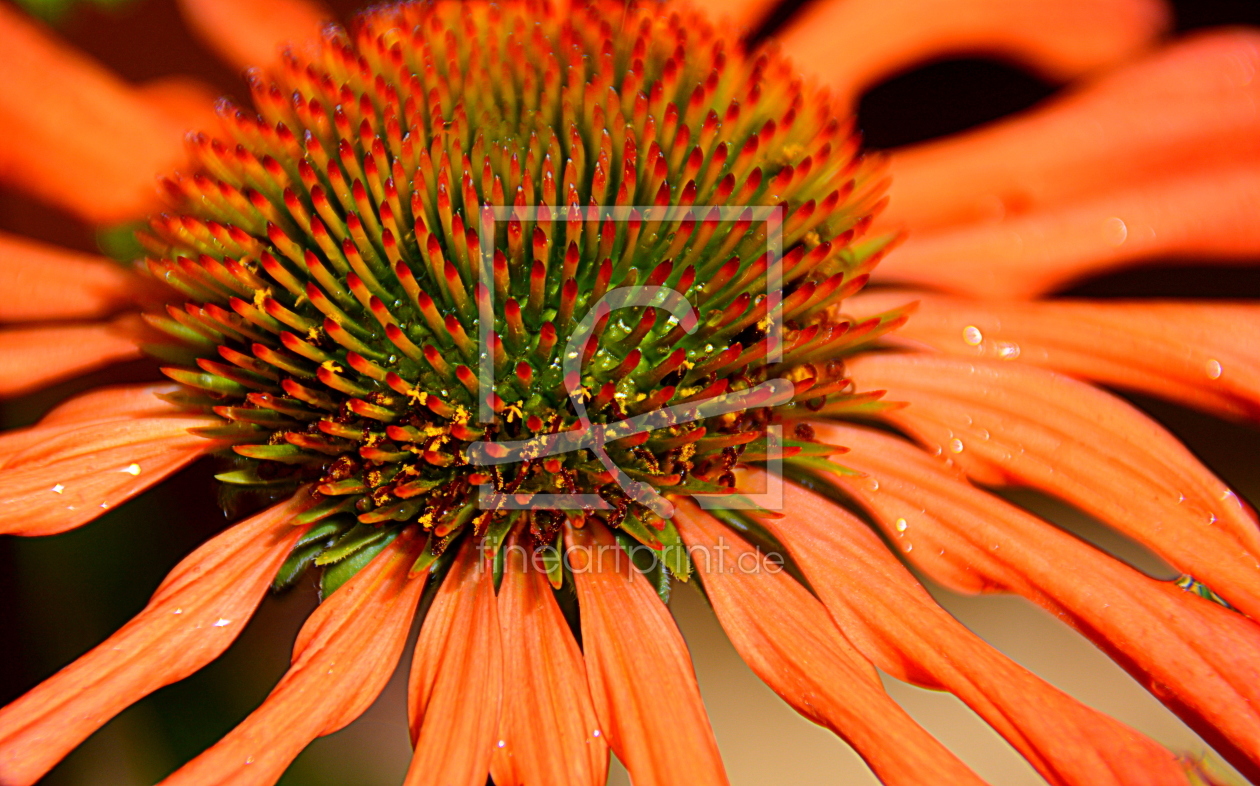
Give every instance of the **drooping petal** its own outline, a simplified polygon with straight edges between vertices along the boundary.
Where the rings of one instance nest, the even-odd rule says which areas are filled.
[[[185,161],[182,129],[131,89],[97,64],[61,44],[12,6],[0,6],[0,49],[6,54],[6,74],[0,89],[0,178],[39,198],[72,211],[89,220],[101,223],[134,219],[157,205],[156,177]]]
[[[253,0],[180,0],[180,7],[189,26],[228,63],[239,69],[270,66],[278,62],[281,48],[285,43],[298,43],[317,38],[324,23],[333,19],[334,15],[321,4],[307,0],[270,0],[264,3]]]
[[[154,79],[139,86],[138,91],[144,99],[157,108],[186,131],[217,134],[221,128],[214,106],[221,94],[210,85],[195,78],[180,75],[172,75]]]
[[[159,688],[185,678],[219,656],[241,632],[303,528],[292,526],[291,518],[307,506],[309,497],[301,494],[226,530],[184,559],[165,580],[144,610],[108,639],[0,712],[0,781],[8,786],[30,786],[61,758],[126,707]]]
[[[40,424],[0,439],[0,513],[0,534],[36,535],[55,534],[87,523],[204,455],[222,447],[220,442],[188,431],[221,423],[218,418],[175,413],[166,415],[133,414],[82,421],[64,419]]]
[[[1057,80],[1065,80],[1126,58],[1147,46],[1169,23],[1168,9],[1156,0],[906,0],[839,0],[817,3],[800,14],[781,37],[784,48],[794,59],[838,88],[840,95],[851,100],[882,77],[936,56],[948,54],[991,54],[1014,58]]]
[[[832,478],[869,511],[901,553],[934,578],[961,591],[1016,591],[1071,623],[1115,659],[1234,764],[1254,779],[1260,772],[1260,628],[1255,622],[1166,582],[1151,579],[1051,525],[969,484],[960,474],[903,440],[862,428],[815,423],[818,438],[853,448],[842,457],[845,465],[868,474],[867,478]]]
[[[1066,500],[1143,543],[1183,571],[1196,576],[1247,613],[1260,617],[1260,527],[1238,497],[1158,424],[1115,396],[1059,374],[1022,364],[963,359],[938,355],[867,355],[854,359],[847,370],[865,386],[888,390],[889,399],[910,402],[910,406],[881,414],[983,483],[1028,485]]]
[[[1084,301],[1058,300],[1038,302],[978,301],[935,295],[892,291],[860,295],[845,302],[845,309],[864,317],[918,299],[916,315],[891,338],[965,357],[1027,362],[1088,380],[1154,395],[1228,417],[1260,419],[1260,304],[1181,301]]]
[[[1251,29],[1208,32],[1179,41],[1047,105],[977,130],[893,152],[890,165],[894,183],[890,205],[877,222],[886,227],[907,227],[916,233],[933,232],[947,226],[990,221],[1063,204],[1083,196],[1181,173],[1253,160],[1260,155],[1260,84],[1252,76],[1260,64],[1260,34]]]
[[[62,426],[90,421],[133,416],[175,414],[181,412],[181,407],[158,397],[182,391],[182,387],[172,382],[147,385],[117,386],[98,388],[67,400],[48,412],[39,423],[40,427]],[[0,436],[0,457],[12,455],[17,451],[4,447],[13,435],[33,433],[32,428],[6,432]],[[0,467],[5,466],[4,460],[0,460]]]
[[[608,530],[598,523],[589,523],[584,528],[568,530],[567,558],[573,573],[581,611],[581,632],[591,693],[604,735],[637,786],[668,786],[679,783],[726,785],[727,779],[701,698],[685,644],[667,609],[642,575],[633,567]]]
[[[696,0],[692,4],[707,14],[711,19],[722,24],[725,28],[748,29],[761,21],[774,7],[775,3],[770,0]]]
[[[111,322],[71,325],[53,325],[0,329],[0,396],[13,396],[39,389],[44,386],[113,364],[142,357],[137,341],[142,324],[136,317],[125,317]]]
[[[951,691],[971,707],[1030,761],[1051,783],[1084,786],[1095,784],[1185,784],[1182,767],[1170,752],[1112,718],[1088,708],[1025,670],[977,637],[941,608],[866,525],[835,503],[793,484],[786,484],[783,519],[763,518],[763,523],[787,548],[842,630],[885,671],[906,671],[921,684]]]
[[[988,224],[972,225],[930,234],[912,235],[875,270],[872,281],[913,284],[971,296],[1001,298],[1026,298],[1054,290],[1083,277],[1160,257],[1182,255],[1248,265],[1260,251],[1260,230],[1253,218],[1260,210],[1260,162],[1249,162],[1136,184]]]
[[[64,319],[87,319],[105,316],[132,303],[133,293],[138,284],[134,276],[119,265],[104,258],[57,248],[0,232],[0,289],[6,296],[0,300],[0,322],[11,322]]]
[[[608,747],[600,728],[590,696],[583,656],[553,595],[545,574],[519,544],[509,543],[497,602],[504,657],[502,712],[498,737],[505,744],[494,747],[490,768],[496,786],[603,786],[607,779]]]
[[[166,786],[271,786],[310,741],[343,728],[366,710],[386,684],[400,656],[427,576],[409,577],[408,572],[425,541],[412,530],[405,530],[364,568],[320,604],[304,624],[295,642],[291,667],[262,704],[223,739],[162,782]]]
[[[492,567],[478,543],[468,537],[427,614],[417,643],[409,681],[408,712],[415,751],[406,777],[406,786],[484,786],[500,720],[503,684],[503,655]]]
[[[719,620],[740,655],[761,678],[803,715],[837,733],[852,745],[884,784],[922,784],[926,773],[932,773],[933,782],[945,784],[981,784],[985,783],[887,696],[873,668],[836,627],[821,604],[779,566],[688,501],[679,506],[674,519],[703,578],[705,590]]]

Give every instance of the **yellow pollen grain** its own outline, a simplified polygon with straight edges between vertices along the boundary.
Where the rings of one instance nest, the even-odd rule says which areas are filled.
[[[507,423],[512,423],[516,419],[525,419],[519,402],[507,406],[505,410]]]
[[[255,289],[253,295],[253,302],[255,306],[261,309],[263,308],[264,301],[272,295],[272,290],[269,288]]]
[[[321,368],[331,373],[336,373],[338,374],[344,371],[344,368],[331,360],[327,360],[321,364]]]

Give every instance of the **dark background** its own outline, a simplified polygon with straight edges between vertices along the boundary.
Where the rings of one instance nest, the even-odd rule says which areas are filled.
[[[80,530],[45,539],[0,538],[0,667],[0,705],[11,700],[107,636],[140,609],[166,572],[183,556],[224,526],[209,479],[215,468],[208,461],[191,468],[147,494]],[[127,746],[130,764],[156,779],[213,742],[257,704],[286,665],[293,634],[315,601],[309,586],[268,600],[237,644],[220,661],[182,683],[160,691],[101,732],[110,742],[85,746],[44,781],[49,784],[130,784],[123,772],[111,777],[107,747]],[[934,63],[890,79],[866,93],[859,106],[859,124],[870,147],[889,148],[963,130],[1039,103],[1058,89],[1009,64],[963,58]],[[85,5],[71,10],[56,23],[62,36],[130,81],[140,82],[170,74],[193,74],[238,99],[248,94],[236,73],[221,64],[185,30],[173,0],[137,0],[107,9]],[[1260,296],[1260,267],[1190,267],[1174,259],[1084,282],[1067,294],[1098,296],[1141,295],[1220,297]],[[1253,456],[1258,440],[1255,428],[1226,423],[1158,401],[1135,401],[1177,433],[1233,486],[1260,489],[1260,471]],[[94,231],[71,217],[0,189],[0,229],[83,250],[97,249]],[[101,383],[154,379],[154,365],[140,361],[0,405],[0,426],[27,425],[63,397]],[[1260,4],[1251,0],[1185,0],[1175,3],[1178,31],[1227,24],[1260,24]],[[345,783],[294,770],[284,779],[286,784]],[[764,32],[802,2],[790,2],[762,28]],[[338,0],[331,3],[346,20],[356,3]],[[380,733],[397,736],[400,730],[392,725]]]

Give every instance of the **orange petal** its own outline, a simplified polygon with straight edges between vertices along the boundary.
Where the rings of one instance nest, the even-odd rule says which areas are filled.
[[[668,611],[644,577],[630,565],[629,558],[606,528],[596,522],[568,531],[567,559],[572,569],[581,611],[581,630],[590,688],[601,730],[637,786],[671,786],[677,783],[726,785],[726,776],[701,698],[685,644]]]
[[[350,580],[322,602],[304,624],[295,642],[292,665],[264,702],[222,740],[162,782],[166,786],[271,786],[306,745],[317,737],[333,733],[353,721],[373,702],[391,675],[403,649],[426,576],[408,577],[408,572],[425,541],[412,529],[403,532]]]
[[[0,86],[0,178],[42,199],[99,223],[134,219],[158,205],[155,177],[185,162],[181,129],[130,88],[98,65],[53,39],[45,30],[10,6],[0,6],[0,50],[4,50],[8,69]]]
[[[1252,77],[1260,62],[1260,32],[1242,29],[1201,34],[1174,44],[1047,105],[981,129],[897,151],[890,157],[893,182],[891,204],[878,221],[885,226],[905,226],[918,233],[936,231],[944,227],[1008,217],[1069,202],[1084,195],[1163,177],[1260,157],[1260,82]]]
[[[1126,58],[1145,47],[1169,24],[1168,8],[1156,0],[896,0],[843,0],[817,3],[797,16],[781,37],[784,51],[840,90],[840,95],[851,100],[879,79],[934,57],[949,54],[990,54],[1009,57],[1025,63],[1056,80],[1065,80]]]
[[[1186,255],[1248,265],[1260,252],[1260,227],[1254,219],[1260,211],[1260,162],[1247,162],[1139,184],[992,223],[911,236],[879,265],[872,275],[872,281],[908,283],[974,296],[1000,298],[1026,298],[1056,289],[1085,276],[1132,265],[1152,258]]]
[[[519,543],[508,544],[498,604],[504,659],[504,695],[499,737],[505,745],[495,746],[490,768],[496,786],[547,786],[554,784],[601,786],[607,781],[608,747],[602,735],[594,735],[600,728],[590,696],[582,654],[557,603],[544,572],[531,565],[532,558]]]
[[[1158,396],[1223,416],[1260,418],[1260,304],[1181,301],[1100,302],[1059,300],[1044,302],[975,301],[943,296],[883,292],[847,300],[844,308],[860,315],[873,315],[915,299],[921,301],[915,314],[891,339],[899,343],[904,341],[965,357],[1005,360],[1011,358],[1105,384]]]
[[[763,20],[775,6],[774,0],[694,0],[691,4],[726,29],[750,29]]]
[[[139,94],[151,105],[155,107],[186,131],[197,131],[217,134],[222,128],[215,110],[215,104],[220,95],[219,91],[207,83],[187,76],[173,75],[152,80],[138,87]]]
[[[7,431],[0,434],[0,468],[6,467],[11,460],[21,455],[29,447],[40,444],[44,439],[80,428],[82,424],[97,421],[125,420],[133,417],[175,415],[181,412],[180,408],[157,397],[161,394],[168,394],[180,389],[176,384],[121,386],[97,389],[67,400],[46,414],[36,426]]]
[[[903,555],[938,580],[965,591],[1015,591],[1043,605],[1088,636],[1253,779],[1260,771],[1260,625],[1166,582],[1153,580],[1047,523],[975,487],[934,458],[902,440],[865,429],[815,423],[818,438],[853,448],[842,457],[845,465],[869,474],[864,480],[836,476],[832,479],[867,509]]]
[[[407,786],[484,786],[499,726],[503,684],[503,657],[492,567],[474,538],[468,538],[434,599],[416,644],[409,684],[408,713],[415,750],[406,779]]]
[[[887,389],[889,399],[911,402],[908,407],[882,415],[983,483],[1028,485],[1064,499],[1144,543],[1180,569],[1199,578],[1248,614],[1260,615],[1260,527],[1238,497],[1157,423],[1112,395],[1059,374],[1018,363],[1001,363],[932,355],[867,355],[850,362],[848,372],[864,386]]]
[[[65,319],[87,319],[105,316],[131,304],[133,290],[138,286],[135,277],[120,265],[101,257],[65,250],[0,232],[0,289],[6,296],[0,300],[0,322]]]
[[[137,332],[141,325],[139,320],[131,316],[106,323],[28,327],[0,329],[0,396],[15,396],[116,363],[141,358],[142,354],[137,345]]]
[[[762,679],[804,716],[833,730],[851,744],[884,784],[923,784],[924,773],[931,773],[934,784],[981,784],[985,783],[926,731],[885,693],[873,668],[835,626],[821,603],[777,565],[690,502],[680,504],[674,519],[703,578],[705,591],[719,620],[739,654]]]
[[[1090,786],[1097,784],[1185,784],[1179,761],[1167,750],[1111,718],[1082,705],[1002,655],[964,627],[936,603],[867,526],[838,505],[793,484],[786,485],[784,501],[785,518],[762,521],[793,556],[839,626],[876,664],[897,676],[904,670],[921,684],[951,691],[978,713],[1032,763],[1051,783]]]
[[[0,493],[0,534],[53,535],[81,525],[141,492],[201,456],[221,447],[220,443],[188,431],[222,422],[213,417],[174,414],[165,416],[124,415],[79,422],[55,421],[0,438]]]
[[[229,64],[239,69],[271,66],[278,62],[283,44],[301,42],[318,37],[325,22],[334,18],[333,14],[322,5],[308,0],[269,0],[265,3],[254,0],[180,0],[180,7],[189,26]]]
[[[0,712],[0,781],[8,786],[29,786],[93,732],[135,701],[202,668],[225,650],[244,627],[303,528],[291,526],[290,519],[308,504],[303,494],[232,527],[187,556],[164,581],[144,610],[108,639]]]

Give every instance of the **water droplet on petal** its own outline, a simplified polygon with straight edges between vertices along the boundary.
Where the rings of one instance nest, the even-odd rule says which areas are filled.
[[[254,759],[255,760],[253,756],[249,756],[245,761],[245,765],[250,765],[254,763]]]
[[[1206,372],[1209,379],[1214,380],[1219,379],[1224,371],[1221,364],[1217,359],[1208,359],[1206,366]]]
[[[59,484],[54,485],[51,490],[55,493],[60,494],[64,491],[65,487],[63,484],[57,483]]]
[[[228,619],[220,618],[211,625],[214,627],[223,627],[228,625],[232,622]]]
[[[1021,350],[1018,344],[1011,342],[999,342],[997,346],[997,354],[1000,359],[1007,360],[1013,360],[1018,358],[1021,354]]]
[[[502,748],[506,747],[506,741],[504,740],[499,740],[497,743],[497,747]]]
[[[1128,228],[1125,222],[1119,217],[1110,217],[1105,223],[1105,227],[1104,231],[1107,242],[1114,246],[1120,246],[1126,241],[1128,234]]]
[[[969,325],[963,329],[963,341],[970,346],[977,346],[983,342],[983,335],[978,327]]]
[[[963,442],[960,439],[956,438],[951,441],[949,447],[952,452],[957,454],[963,452],[964,448]]]
[[[907,552],[907,553],[911,552],[913,548],[913,544],[906,544],[905,548],[905,552]]]
[[[598,729],[594,730],[593,729],[592,736],[595,737],[600,737],[602,732]]]
[[[905,518],[898,518],[895,523],[895,527],[898,532],[905,532],[908,528],[908,524]]]
[[[141,472],[141,468],[139,464],[133,463],[119,471],[135,476],[138,476]]]

